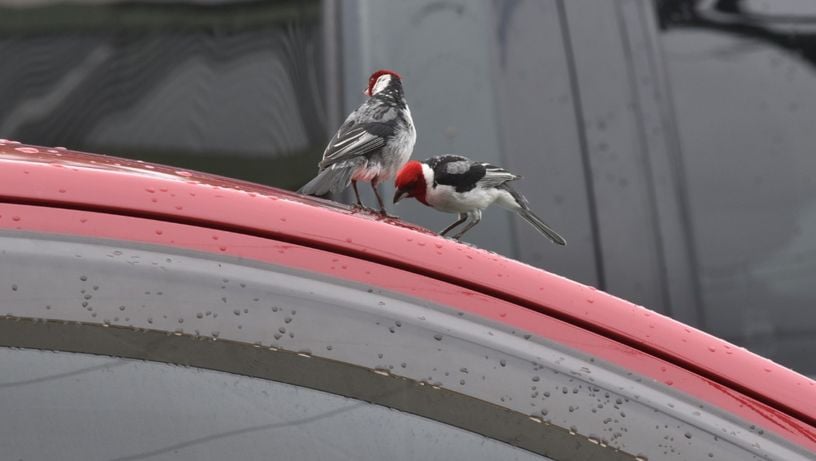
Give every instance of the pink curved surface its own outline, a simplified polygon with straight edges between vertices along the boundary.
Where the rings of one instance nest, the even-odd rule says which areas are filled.
[[[0,139],[0,203],[0,227],[135,240],[231,254],[278,263],[277,256],[260,250],[252,251],[209,238],[213,230],[245,238],[265,238],[300,249],[312,249],[282,263],[376,285],[470,310],[475,295],[495,300],[476,312],[601,357],[729,410],[812,450],[816,449],[816,382],[732,344],[639,306],[575,282],[501,256],[436,236],[433,232],[405,223],[383,220],[337,204],[263,186],[185,170],[117,158],[20,144]],[[369,274],[333,273],[324,262],[325,253],[339,254],[359,264],[375,264],[396,269]],[[169,238],[170,232],[155,233],[155,221],[192,229],[206,229],[208,240],[192,244]],[[460,289],[444,296],[406,286],[406,272]],[[150,220],[152,228],[126,227],[106,214],[135,221]],[[500,316],[500,303],[521,306],[531,313]],[[94,217],[94,225],[90,226],[66,215],[68,211]],[[587,333],[603,346],[588,346],[580,338]]]

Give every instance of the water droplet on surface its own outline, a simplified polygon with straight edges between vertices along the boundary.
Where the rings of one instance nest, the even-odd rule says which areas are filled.
[[[39,150],[35,148],[27,147],[17,147],[19,148],[15,148],[15,150],[23,153],[27,153],[32,154],[39,153]]]

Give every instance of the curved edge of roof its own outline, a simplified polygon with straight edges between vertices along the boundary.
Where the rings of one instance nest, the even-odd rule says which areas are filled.
[[[310,246],[408,270],[504,299],[599,334],[678,365],[770,405],[816,427],[816,382],[758,355],[645,308],[565,278],[491,252],[449,240],[418,226],[356,211],[344,205],[252,183],[184,169],[63,149],[27,145],[0,139],[0,202],[29,204],[142,217],[227,230]]]

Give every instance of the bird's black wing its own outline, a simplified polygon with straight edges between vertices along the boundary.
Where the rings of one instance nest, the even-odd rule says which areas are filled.
[[[341,161],[356,157],[366,156],[383,147],[389,138],[394,135],[397,124],[391,121],[381,122],[354,123],[353,119],[344,123],[329,143],[324,152],[323,159],[319,164],[319,168],[325,168]]]
[[[471,190],[485,177],[487,170],[484,164],[472,161],[464,157],[455,155],[445,155],[432,158],[426,161],[430,167],[434,170],[434,185],[439,184],[454,187],[456,192],[466,192]]]

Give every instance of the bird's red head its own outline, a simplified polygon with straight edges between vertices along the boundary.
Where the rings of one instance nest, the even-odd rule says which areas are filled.
[[[375,94],[374,89],[379,79],[384,76],[389,76],[392,78],[401,79],[400,75],[394,71],[385,69],[382,69],[375,72],[370,76],[368,81],[368,85],[364,93],[368,96]]]
[[[403,196],[414,197],[427,206],[426,197],[427,186],[423,170],[422,165],[419,161],[413,160],[405,164],[397,174],[395,182],[396,192],[394,198],[394,203],[397,203]]]

